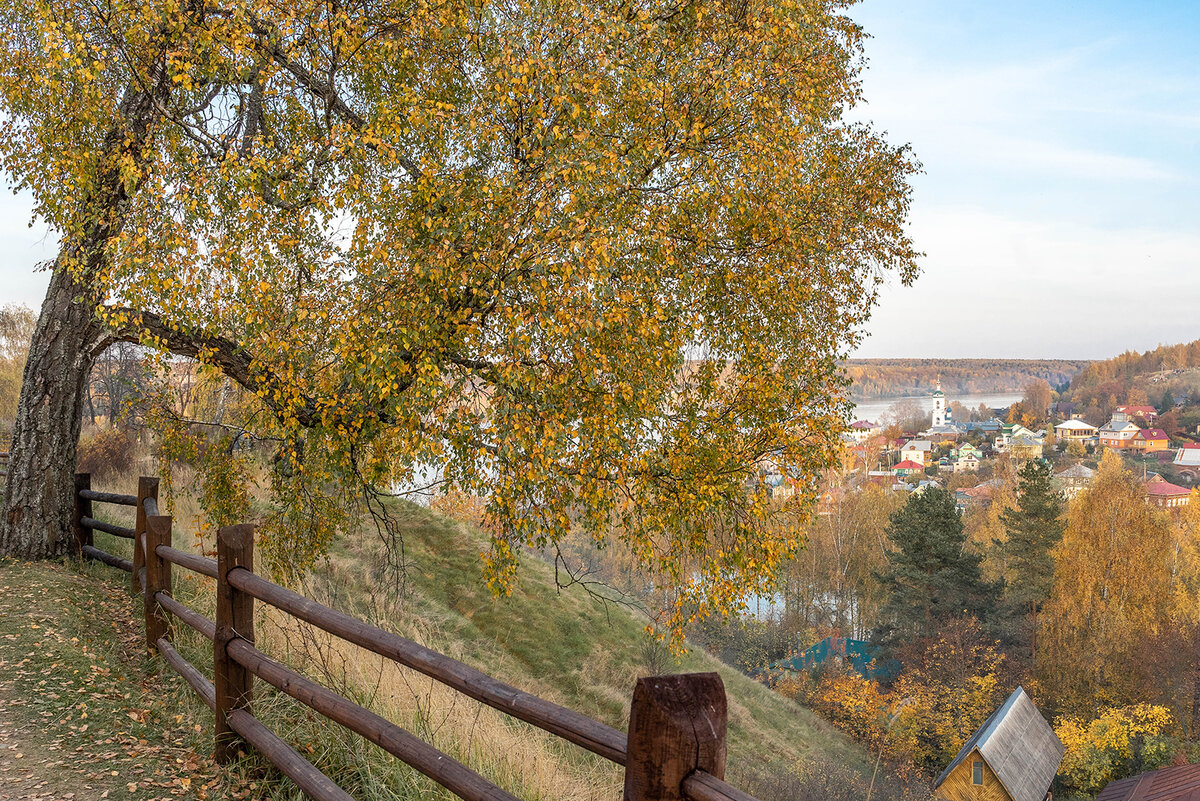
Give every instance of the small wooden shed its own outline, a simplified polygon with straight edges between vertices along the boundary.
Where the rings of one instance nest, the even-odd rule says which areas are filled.
[[[944,801],[1044,801],[1057,772],[1065,748],[1022,688],[1018,687],[967,741],[934,784],[934,795]]]
[[[1188,764],[1147,772],[1131,777],[1111,782],[1097,796],[1096,801],[1200,801],[1200,764]]]

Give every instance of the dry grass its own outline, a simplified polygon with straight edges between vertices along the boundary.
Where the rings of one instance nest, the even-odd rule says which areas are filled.
[[[393,510],[403,539],[406,567],[400,584],[379,567],[385,562],[380,541],[371,533],[348,533],[300,591],[320,601],[461,660],[518,687],[623,728],[636,676],[657,672],[718,670],[726,683],[730,707],[729,780],[791,773],[803,765],[834,763],[857,775],[869,771],[869,759],[855,744],[811,713],[696,650],[678,663],[646,644],[642,620],[625,608],[600,605],[582,592],[560,592],[553,584],[550,567],[529,556],[512,598],[493,599],[480,579],[481,533],[421,508],[397,503]],[[423,676],[329,636],[261,604],[257,611],[259,648],[419,736],[521,798],[572,801],[618,798],[624,776],[621,768],[467,698]],[[255,713],[358,799],[450,799],[454,797],[384,752],[259,683]],[[179,491],[162,505],[174,514],[176,546],[210,554],[214,547],[194,499]],[[176,569],[175,596],[211,617],[213,609],[213,581]],[[211,676],[211,645],[190,632],[178,632],[179,650]],[[262,775],[259,791],[269,798],[300,798],[288,781]],[[201,737],[211,737],[211,713],[197,701],[173,697],[202,728]],[[129,493],[137,480],[129,476],[107,480],[101,489]],[[129,542],[96,536],[98,546],[128,554]],[[188,486],[185,470],[176,470],[175,487]],[[130,510],[118,510],[110,518],[122,523]],[[243,769],[257,777],[262,771],[249,761]]]

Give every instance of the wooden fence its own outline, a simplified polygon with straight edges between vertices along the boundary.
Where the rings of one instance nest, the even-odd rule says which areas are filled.
[[[313,799],[346,801],[350,796],[253,716],[253,677],[260,678],[330,720],[357,733],[467,801],[518,801],[514,796],[402,728],[278,662],[255,647],[254,603],[260,601],[354,644],[428,676],[472,698],[625,767],[624,801],[756,801],[724,781],[727,707],[723,684],[717,673],[659,676],[638,679],[633,694],[628,735],[579,713],[511,687],[459,661],[337,611],[266,580],[253,572],[253,525],[235,525],[218,530],[216,560],[172,547],[172,518],[158,513],[158,478],[140,478],[136,496],[94,491],[88,474],[77,474],[73,523],[78,554],[131,573],[131,589],[143,597],[146,644],[184,678],[215,714],[214,751],[217,762],[230,762],[242,742],[251,744]],[[174,565],[217,580],[216,621],[207,618],[172,597],[172,572]],[[172,620],[182,621],[213,643],[214,681],[210,681],[172,646]],[[94,530],[133,540],[133,560],[123,559],[93,546]],[[96,502],[135,508],[133,527],[104,523],[92,515]]]

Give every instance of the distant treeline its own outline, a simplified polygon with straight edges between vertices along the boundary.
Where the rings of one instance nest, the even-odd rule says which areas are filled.
[[[1107,420],[1118,404],[1153,405],[1159,410],[1159,425],[1173,435],[1182,429],[1193,433],[1200,422],[1200,369],[1200,340],[1174,345],[1165,345],[1143,352],[1128,351],[1110,359],[1091,363],[1072,380],[1069,391],[1061,397],[1079,404],[1077,411],[1089,422]]]
[[[853,359],[843,363],[847,374],[853,382],[852,395],[855,399],[885,398],[928,394],[938,378],[948,395],[1015,392],[1021,392],[1027,384],[1039,378],[1056,387],[1069,382],[1091,362],[1085,360],[1033,359],[929,359]]]
[[[1161,345],[1155,349],[1143,352],[1129,351],[1107,360],[1089,363],[1072,381],[1071,388],[1076,391],[1115,381],[1127,389],[1137,378],[1153,373],[1200,367],[1200,340],[1189,343],[1170,345]]]

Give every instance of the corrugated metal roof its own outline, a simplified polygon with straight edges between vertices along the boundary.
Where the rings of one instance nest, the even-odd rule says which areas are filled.
[[[1170,801],[1197,801],[1200,797],[1200,765],[1193,764],[1165,768],[1141,774],[1109,783],[1097,797],[1095,801]]]
[[[976,748],[1008,792],[1013,801],[1042,801],[1054,778],[1065,748],[1022,688],[1018,687],[967,741],[935,782],[935,791],[952,771]]]
[[[1092,478],[1096,471],[1089,468],[1081,464],[1076,464],[1061,471],[1054,476],[1058,478]]]

